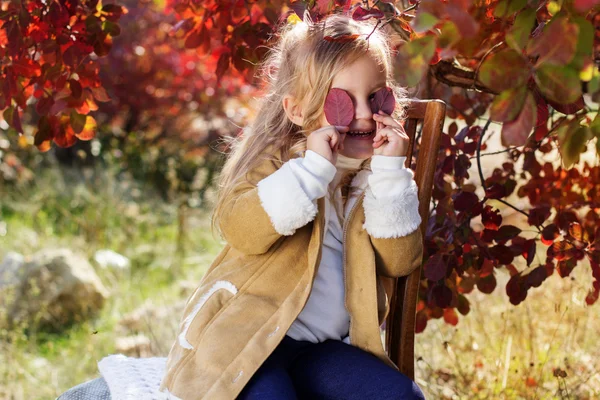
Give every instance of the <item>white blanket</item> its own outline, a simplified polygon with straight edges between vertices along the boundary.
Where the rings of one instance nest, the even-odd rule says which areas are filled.
[[[167,357],[136,358],[128,357],[121,354],[115,354],[103,358],[98,364],[99,369],[110,390],[111,396],[111,400],[158,400],[173,399],[174,397],[158,391],[165,369]]]

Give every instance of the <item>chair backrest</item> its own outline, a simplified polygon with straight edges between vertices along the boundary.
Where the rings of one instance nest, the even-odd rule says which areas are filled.
[[[416,160],[415,180],[418,187],[419,210],[422,220],[420,227],[424,240],[429,213],[429,209],[433,184],[445,114],[446,104],[440,100],[412,100],[409,106],[407,119],[404,125],[406,132],[410,138],[406,167],[410,168],[416,137],[416,129],[419,119],[423,121],[420,144]],[[389,313],[386,320],[386,350],[389,356],[399,368],[401,372],[414,380],[414,347],[416,308],[422,268],[418,268],[406,277],[390,280],[386,290],[391,293]]]

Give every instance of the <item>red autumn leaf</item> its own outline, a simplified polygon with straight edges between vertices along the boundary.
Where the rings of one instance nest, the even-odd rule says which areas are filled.
[[[41,98],[37,102],[36,106],[36,110],[39,115],[46,115],[54,103],[54,98],[51,96],[45,96]]]
[[[447,308],[445,309],[444,310],[444,317],[443,317],[445,322],[455,327],[458,323],[458,316],[454,308]]]
[[[483,261],[482,265],[479,271],[479,275],[481,279],[491,274],[493,274],[494,268],[495,267],[493,261],[488,258],[484,258]]]
[[[454,199],[454,206],[457,211],[465,211],[470,210],[480,201],[476,194],[469,192],[461,191]]]
[[[577,101],[567,104],[562,104],[551,100],[547,100],[548,104],[557,111],[564,114],[574,114],[581,110],[585,107],[585,104],[582,96]]]
[[[549,130],[547,124],[550,115],[548,105],[546,101],[539,95],[536,95],[537,101],[537,113],[535,126],[534,131],[534,137],[536,141],[540,141],[548,134]]]
[[[196,30],[192,30],[188,35],[185,41],[184,46],[191,49],[198,47],[199,45],[203,43],[204,39],[203,35],[205,31],[201,30],[202,31]]]
[[[459,312],[463,315],[467,315],[470,311],[470,304],[468,300],[465,296],[461,295],[458,295],[457,308]]]
[[[12,121],[10,125],[18,132],[22,134],[23,133],[23,129],[21,123],[21,119],[19,114],[18,107],[14,107],[12,113],[12,117],[11,119]]]
[[[336,126],[349,126],[354,118],[354,106],[352,100],[349,95],[345,90],[337,88],[332,88],[329,92],[326,98],[324,108],[325,115],[329,124]]]
[[[535,102],[531,93],[527,91],[527,93],[523,107],[515,120],[503,124],[501,135],[501,141],[503,146],[507,147],[524,145],[535,124],[537,113],[537,107]]]
[[[375,8],[367,9],[363,8],[362,6],[358,6],[353,13],[352,16],[353,19],[358,21],[362,21],[366,20],[370,18],[376,18],[380,19],[384,17],[384,13],[380,10]]]
[[[531,377],[527,377],[525,382],[527,387],[537,387],[538,385],[538,384],[535,378]]]
[[[360,35],[356,34],[348,34],[346,35],[341,35],[333,37],[328,35],[324,37],[324,40],[331,42],[344,43],[355,41]]]
[[[551,224],[546,226],[545,226],[542,232],[541,242],[546,245],[551,245],[554,241],[559,235],[557,226],[555,224]]]
[[[380,110],[389,115],[390,115],[394,112],[396,105],[395,98],[392,89],[388,87],[384,87],[375,92],[374,96],[371,100],[371,111],[374,113],[378,113]]]
[[[69,87],[71,91],[71,96],[72,94],[73,98],[78,99],[81,97],[82,93],[82,87],[80,83],[78,81],[74,80],[69,80]]]
[[[433,281],[437,281],[445,278],[447,271],[447,267],[442,254],[436,253],[428,259],[424,266],[424,273],[426,278]]]
[[[220,56],[217,63],[216,74],[219,81],[223,76],[229,67],[230,63],[231,54],[229,53],[224,53],[220,55]]]
[[[547,272],[545,266],[538,266],[532,270],[526,275],[522,276],[527,285],[534,287],[539,287],[547,277]]]
[[[450,306],[452,302],[453,297],[453,293],[451,289],[444,285],[440,284],[441,285],[435,285],[431,287],[429,295],[429,301],[434,305],[442,309]]]
[[[536,249],[536,241],[535,239],[531,239],[526,241],[522,255],[526,260],[528,266],[531,264],[534,258]]]
[[[595,6],[599,4],[600,4],[600,0],[574,0],[573,4],[575,9],[579,12],[583,13],[586,12]]]
[[[421,311],[417,312],[416,316],[415,327],[415,333],[419,333],[424,331],[427,325],[428,318],[426,313],[426,309]]]
[[[575,54],[578,40],[579,29],[577,24],[570,22],[567,17],[558,16],[552,19],[543,29],[542,33],[531,40],[527,46],[527,52],[530,57],[539,56],[536,62],[536,66],[543,64],[549,63],[561,65],[566,65],[572,60]]]
[[[494,209],[490,206],[486,205],[483,209],[482,214],[482,223],[486,229],[497,230],[502,222],[502,217],[498,209]]]
[[[61,147],[65,148],[70,147],[76,143],[77,139],[75,135],[74,135],[72,130],[67,131],[64,127],[60,127],[55,135],[53,139],[55,144]]]
[[[502,225],[498,230],[495,236],[495,240],[498,241],[503,241],[511,239],[517,236],[521,233],[521,229],[517,227],[510,225]]]
[[[485,190],[485,194],[487,198],[491,199],[495,199],[504,198],[507,194],[506,188],[505,186],[498,183],[495,183],[489,187],[488,186]]]
[[[492,255],[500,263],[498,264],[507,265],[513,262],[514,258],[513,254],[510,249],[510,248],[502,244],[498,244],[490,248],[489,250]]]
[[[103,102],[107,102],[111,101],[111,100],[106,91],[104,87],[100,86],[98,87],[92,87],[91,90],[94,98],[98,101]]]
[[[600,296],[600,285],[594,288],[590,289],[585,299],[587,305],[591,305],[595,304]]]
[[[542,225],[545,220],[549,217],[551,212],[550,207],[546,206],[539,206],[529,211],[528,223],[532,226],[538,226]]]
[[[84,122],[83,126],[79,132],[76,132],[72,123],[66,126],[66,132],[69,137],[74,136],[81,140],[87,141],[92,139],[95,137],[97,129],[97,124],[94,118],[88,115],[89,116],[84,116]]]
[[[511,277],[508,282],[505,289],[510,301],[513,305],[517,305],[521,303],[527,296],[527,291],[528,289],[526,284],[519,273]]]
[[[478,280],[476,284],[477,288],[483,293],[487,294],[492,293],[495,288],[497,284],[496,277],[492,274]]]
[[[559,276],[564,277],[562,278],[569,276],[577,264],[577,260],[573,258],[569,258],[571,259],[565,259],[557,262],[557,268]]]

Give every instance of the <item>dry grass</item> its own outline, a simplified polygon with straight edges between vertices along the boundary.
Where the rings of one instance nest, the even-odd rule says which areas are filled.
[[[470,295],[471,312],[460,320],[456,328],[446,324],[442,320],[430,321],[426,331],[416,337],[417,381],[430,399],[600,399],[600,347],[597,342],[600,329],[600,305],[588,306],[583,302],[589,288],[590,275],[589,266],[582,265],[575,270],[572,278],[563,279],[554,274],[539,288],[531,289],[526,301],[517,306],[511,305],[504,291],[507,277],[499,278],[499,285],[491,296],[475,292]]]

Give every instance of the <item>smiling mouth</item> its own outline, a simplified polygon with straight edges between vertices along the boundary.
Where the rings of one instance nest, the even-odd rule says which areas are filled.
[[[367,137],[372,135],[375,131],[376,130],[372,130],[370,131],[351,131],[347,132],[348,136],[357,137]]]

